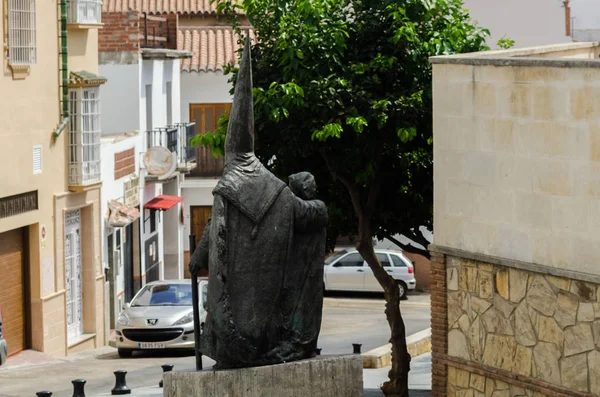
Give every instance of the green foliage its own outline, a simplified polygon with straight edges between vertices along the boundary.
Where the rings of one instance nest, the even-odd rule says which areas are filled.
[[[219,0],[218,11],[228,15],[236,29],[243,30],[235,11],[242,7],[252,24],[258,40],[252,45],[256,143],[256,152],[261,161],[282,178],[302,170],[313,172],[319,187],[319,196],[329,205],[330,225],[328,232],[330,243],[339,235],[356,235],[358,216],[367,215],[371,222],[371,233],[378,237],[400,233],[419,239],[413,231],[422,225],[431,228],[433,193],[432,168],[432,70],[429,60],[431,56],[487,50],[486,42],[489,32],[476,26],[459,0]],[[227,124],[224,119],[216,133],[193,139],[195,144],[210,145],[214,153],[221,154]],[[351,202],[349,188],[356,190],[359,206]],[[231,81],[235,82],[237,70],[229,68],[233,75]],[[366,205],[374,194],[376,205]]]
[[[515,41],[505,36],[502,37],[502,38],[498,40],[497,44],[498,48],[503,49],[509,49],[513,47],[515,43]]]

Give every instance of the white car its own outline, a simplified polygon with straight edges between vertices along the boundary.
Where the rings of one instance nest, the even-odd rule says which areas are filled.
[[[123,358],[132,356],[132,351],[148,349],[195,349],[194,333],[191,280],[186,280],[174,280],[156,281],[146,284],[125,307],[118,318],[116,330],[116,342],[119,356]],[[206,302],[208,281],[202,278],[199,282],[199,308],[201,325],[206,320]]]
[[[374,276],[372,271],[357,250],[341,250],[326,259],[324,269],[324,289],[327,291],[350,291],[383,292],[383,289]],[[388,250],[374,250],[377,256],[382,265],[386,270],[396,281],[400,289],[400,298],[405,300],[407,291],[416,289],[416,280],[414,276],[414,267],[410,260],[404,256],[401,252]]]
[[[0,306],[0,365],[4,364],[6,361],[8,353],[8,348],[6,340],[4,339],[3,332],[3,324],[2,309]]]

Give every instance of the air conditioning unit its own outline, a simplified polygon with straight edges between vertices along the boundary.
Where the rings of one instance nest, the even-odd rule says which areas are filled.
[[[120,274],[120,269],[122,264],[121,261],[121,250],[116,248],[113,252],[113,263],[114,275],[117,276]]]

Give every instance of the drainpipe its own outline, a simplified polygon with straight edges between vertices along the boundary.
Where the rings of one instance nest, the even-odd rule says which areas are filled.
[[[62,83],[60,87],[62,91],[62,120],[60,124],[53,133],[53,137],[58,137],[67,126],[69,119],[68,85],[68,59],[67,36],[67,0],[60,0],[60,44],[61,66],[60,70]]]

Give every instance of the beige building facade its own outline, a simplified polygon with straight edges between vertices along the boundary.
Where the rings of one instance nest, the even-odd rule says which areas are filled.
[[[434,134],[434,243],[430,248],[432,255],[432,304],[433,396],[600,396],[600,251],[600,77],[599,48],[596,42],[561,45],[433,58]]]
[[[51,2],[35,0],[2,0],[0,26],[3,42],[2,63],[3,73],[0,77],[0,99],[3,151],[0,182],[0,306],[4,322],[4,334],[9,346],[9,356],[30,348],[56,356],[63,356],[85,349],[105,345],[104,274],[101,263],[100,223],[100,167],[99,134],[101,129],[100,104],[100,86],[105,80],[96,74],[98,65],[97,30],[100,26],[101,0],[84,0]]]

